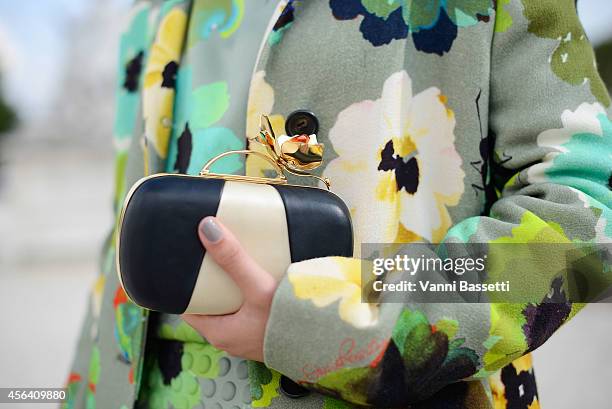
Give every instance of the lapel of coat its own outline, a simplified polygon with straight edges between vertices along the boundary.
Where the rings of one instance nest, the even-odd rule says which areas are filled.
[[[137,181],[144,176],[165,171],[168,146],[172,129],[176,74],[182,52],[191,0],[172,0],[145,2],[148,9],[148,21],[154,23],[149,31],[150,41],[143,58],[144,66],[139,79],[140,101],[134,100],[136,106],[133,132],[118,154],[116,207],[119,211],[127,190]],[[90,376],[89,383],[93,385],[94,400],[99,396],[102,402],[117,402],[117,407],[124,403],[130,408],[138,397],[144,354],[148,317],[148,313],[131,302],[120,286],[114,262],[114,244],[117,229],[116,225],[106,252],[108,268],[98,328],[96,332],[97,344],[93,349],[89,373],[95,372],[95,376]],[[118,110],[125,108],[118,105]]]

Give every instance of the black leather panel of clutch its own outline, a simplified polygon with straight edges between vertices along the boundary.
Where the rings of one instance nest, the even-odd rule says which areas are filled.
[[[197,227],[201,219],[207,216],[215,216],[235,234],[247,252],[265,269],[280,280],[291,263],[313,258],[331,256],[351,257],[353,253],[353,232],[348,208],[339,197],[327,190],[286,184],[282,170],[305,176],[304,166],[313,169],[313,155],[322,155],[322,145],[307,142],[302,135],[294,147],[284,146],[286,152],[298,153],[287,157],[276,143],[277,155],[270,154],[265,159],[274,163],[279,175],[273,179],[209,173],[208,169],[214,160],[232,153],[251,153],[264,157],[263,153],[248,151],[233,151],[219,156],[207,164],[199,176],[160,174],[143,178],[134,185],[126,198],[120,218],[117,245],[117,268],[122,286],[132,301],[144,308],[167,313],[227,314],[238,310],[242,302],[242,293],[230,277],[208,256],[198,237]],[[263,125],[260,137],[275,139],[270,127]]]

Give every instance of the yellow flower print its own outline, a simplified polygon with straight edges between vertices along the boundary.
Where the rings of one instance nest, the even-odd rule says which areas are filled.
[[[334,191],[344,199],[351,210],[358,237],[362,242],[381,243],[395,243],[423,240],[434,242],[440,241],[452,223],[447,207],[456,205],[464,191],[462,161],[454,146],[455,116],[447,106],[446,97],[436,88],[430,88],[416,95],[412,94],[411,79],[404,70],[391,75],[385,82],[380,99],[362,101],[349,106],[338,115],[336,122],[330,131],[329,138],[338,157],[330,162],[323,174],[333,181]]]
[[[529,353],[511,363],[506,367],[499,371],[489,377],[489,382],[492,394],[494,409],[505,409],[514,407],[520,404],[525,405],[525,400],[532,400],[527,406],[528,409],[540,409],[540,405],[534,389],[529,387],[536,384],[533,373],[532,358]],[[504,381],[510,383],[507,386]]]
[[[512,365],[514,366],[517,372],[526,372],[531,371],[533,367],[532,356],[531,354],[527,354],[518,359],[514,361]]]
[[[257,135],[259,131],[259,121],[262,114],[268,115],[274,131],[279,133],[284,131],[284,118],[282,115],[272,114],[274,102],[274,91],[271,85],[265,81],[265,71],[259,71],[254,74],[250,84],[249,97],[247,111],[247,120],[246,129],[247,137],[251,138]],[[274,171],[269,163],[258,157],[252,155],[247,157],[246,162],[246,174],[250,176],[266,176],[266,171]],[[249,149],[265,153],[265,148],[260,144],[249,140]]]
[[[171,129],[176,78],[177,71],[187,23],[187,15],[182,9],[173,9],[165,15],[161,22],[145,68],[143,95],[143,114],[145,122],[145,136],[161,158],[166,158]]]
[[[100,313],[102,304],[102,300],[106,278],[104,275],[99,275],[96,280],[93,287],[92,292],[92,309],[94,317],[98,317]]]
[[[361,303],[361,262],[368,262],[352,258],[332,257],[327,257],[313,261],[293,263],[288,270],[288,278],[293,287],[295,296],[300,299],[312,301],[317,307],[322,308],[339,301],[338,309],[340,318],[356,327],[366,327],[374,324],[377,320],[378,312],[376,304]]]
[[[97,337],[99,328],[99,319],[102,307],[102,302],[104,293],[104,289],[106,281],[106,275],[100,274],[97,278],[93,286],[91,293],[91,309],[92,315],[94,319],[94,324],[91,326],[90,333],[91,338],[94,339]]]

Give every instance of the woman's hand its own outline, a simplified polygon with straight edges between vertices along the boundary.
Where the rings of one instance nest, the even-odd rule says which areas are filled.
[[[200,223],[198,230],[199,237],[205,247],[207,252],[224,271],[235,281],[242,291],[244,301],[240,309],[233,314],[218,316],[185,314],[181,317],[195,329],[215,347],[225,351],[234,356],[263,362],[263,348],[264,336],[273,296],[277,286],[277,282],[269,273],[265,271],[247,254],[233,234],[214,217],[206,217]]]

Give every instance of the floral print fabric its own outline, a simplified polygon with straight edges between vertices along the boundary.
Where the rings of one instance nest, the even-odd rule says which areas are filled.
[[[413,96],[411,80],[406,70],[393,74],[385,81],[380,99],[358,102],[341,111],[334,126],[330,131],[329,138],[338,156],[325,168],[324,175],[334,181],[334,189],[347,203],[352,210],[351,216],[359,229],[359,242],[381,243],[402,242],[408,237],[420,237],[433,242],[439,241],[450,226],[451,222],[446,206],[455,206],[464,190],[462,160],[454,148],[455,114],[445,105],[446,97],[437,88],[431,88]],[[368,151],[354,143],[352,138],[357,132],[368,136]],[[354,189],[354,179],[361,180],[361,189]],[[401,118],[397,122],[391,118]]]
[[[571,84],[578,85],[588,81],[591,91],[598,101],[606,106],[610,106],[610,98],[598,74],[593,50],[589,43],[583,28],[571,15],[564,10],[565,4],[551,0],[540,1],[536,0],[523,0],[525,17],[529,20],[528,30],[538,36],[543,38],[556,39],[559,43],[552,54],[550,63],[553,71],[559,78]],[[547,21],[551,18],[563,21],[559,24],[551,24]]]
[[[176,84],[176,77],[180,56],[181,46],[187,23],[187,16],[185,12],[179,9],[174,9],[164,16],[161,22],[157,37],[152,47],[144,75],[143,96],[143,116],[145,120],[145,136],[161,158],[166,158],[173,114],[173,101]]]
[[[476,24],[480,21],[489,21],[494,5],[491,0],[461,0],[420,2],[408,0],[396,0],[383,2],[375,0],[330,0],[330,6],[335,17],[340,20],[354,19],[359,16],[363,18],[359,28],[364,38],[375,46],[381,46],[387,44],[393,40],[404,39],[410,34],[417,49],[426,53],[433,53],[441,55],[451,50],[453,43],[457,36],[459,27],[468,27]]]
[[[173,88],[177,94],[173,99],[172,126],[165,128],[169,133],[164,145],[167,150],[166,171],[189,174],[198,174],[205,163],[214,156],[230,150],[242,149],[246,143],[244,121],[234,120],[246,116],[249,85],[248,80],[269,18],[276,9],[274,1],[258,8],[253,2],[195,0],[193,4],[186,32],[186,47],[173,70]],[[212,407],[251,407],[252,398],[248,377],[247,361],[231,357],[210,345],[178,317],[164,314],[154,315],[150,332],[155,340],[150,340],[143,370],[143,383],[139,398],[140,405],[154,409]],[[244,159],[237,155],[221,159],[212,166],[212,171],[229,174],[244,172]],[[242,67],[228,64],[237,60],[245,61]],[[152,100],[153,106],[160,106],[159,101]],[[239,76],[243,81],[232,80]],[[215,60],[205,57],[215,55]]]
[[[117,152],[115,205],[118,209],[128,188],[146,172],[197,173],[203,164],[218,153],[244,146],[256,131],[259,114],[269,114],[275,130],[282,132],[293,110],[312,110],[320,124],[317,140],[326,145],[324,163],[316,172],[332,179],[332,189],[345,200],[353,217],[356,242],[411,243],[415,242],[600,244],[612,242],[611,129],[607,94],[593,67],[592,54],[570,0],[537,2],[528,0],[410,2],[401,0],[380,2],[363,0],[310,2],[235,0],[144,0],[136,2],[120,48],[115,144]],[[360,248],[354,258],[321,258],[292,264],[276,292],[265,340],[265,363],[245,362],[214,349],[175,316],[148,314],[130,302],[120,289],[114,266],[114,234],[110,235],[67,386],[70,392],[66,407],[248,407],[318,409],[363,407],[539,408],[539,402],[530,354],[579,312],[584,305],[569,302],[561,282],[546,268],[533,268],[539,273],[521,277],[535,298],[531,303],[431,304],[361,304]],[[259,160],[227,157],[213,171],[265,176],[270,170]],[[301,398],[288,398],[285,389],[290,379],[311,391]],[[609,262],[597,271],[582,272],[585,279],[609,279]],[[515,255],[491,252],[500,265],[512,263]],[[242,37],[243,29],[252,23],[261,35]],[[492,278],[516,273],[500,267],[490,271]],[[551,271],[557,261],[548,259]]]

